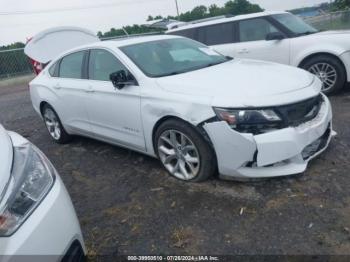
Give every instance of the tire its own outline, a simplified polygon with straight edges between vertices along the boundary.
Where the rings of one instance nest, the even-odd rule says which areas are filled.
[[[328,95],[330,94],[334,94],[341,90],[345,86],[346,80],[346,71],[342,63],[336,58],[329,55],[319,55],[311,58],[306,61],[301,67],[306,70],[318,76],[324,84],[322,92]],[[333,81],[335,84],[330,85]]]
[[[44,122],[48,130],[50,136],[56,143],[61,144],[65,144],[71,141],[73,137],[69,135],[65,130],[57,114],[53,108],[48,104],[45,104],[42,109],[42,116],[44,120]]]
[[[175,119],[164,121],[155,132],[154,141],[154,145],[156,153],[163,165],[170,175],[180,180],[188,182],[201,182],[206,180],[213,175],[216,169],[216,158],[213,150],[209,144],[199,132],[189,124],[183,121]]]

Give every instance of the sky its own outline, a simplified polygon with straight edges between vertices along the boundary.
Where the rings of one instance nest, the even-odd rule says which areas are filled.
[[[175,0],[67,0],[52,1],[44,0],[0,0],[0,46],[9,44],[18,41],[25,42],[27,38],[32,36],[41,31],[48,28],[58,26],[77,26],[86,28],[95,32],[100,31],[104,32],[113,27],[118,28],[125,25],[138,24],[144,23],[149,15],[176,15]],[[326,0],[250,0],[250,2],[258,4],[263,8],[267,10],[274,11],[285,10],[302,7],[311,6],[328,1]],[[214,4],[221,6],[229,0],[178,0],[180,12],[186,12],[199,5],[204,5],[208,6]]]

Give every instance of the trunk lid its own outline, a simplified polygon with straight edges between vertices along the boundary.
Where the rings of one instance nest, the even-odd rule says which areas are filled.
[[[82,28],[76,27],[56,27],[41,32],[36,35],[27,43],[24,51],[27,56],[36,61],[43,64],[47,64],[49,62],[54,58],[63,52],[68,50],[79,46],[96,42],[100,41],[96,34],[88,30]]]

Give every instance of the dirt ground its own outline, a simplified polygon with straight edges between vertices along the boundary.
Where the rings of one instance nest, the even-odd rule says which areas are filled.
[[[188,184],[180,182],[168,176],[157,160],[134,152],[89,139],[76,137],[70,145],[57,145],[50,138],[43,123],[32,108],[28,90],[28,86],[0,87],[0,121],[6,129],[16,131],[37,145],[51,160],[60,174],[71,196],[79,218],[89,254],[108,255],[118,254],[123,255],[171,254],[194,255],[198,254],[271,255],[275,254],[301,255],[330,255],[337,254],[350,255],[350,89],[331,98],[334,111],[334,128],[338,133],[327,151],[311,163],[307,172],[293,177],[265,180],[257,182],[243,183],[214,179],[201,184]]]

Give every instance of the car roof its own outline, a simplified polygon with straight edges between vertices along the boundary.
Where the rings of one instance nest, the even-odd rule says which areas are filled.
[[[289,12],[279,11],[266,11],[264,12],[260,12],[251,14],[241,15],[229,17],[219,17],[218,19],[214,19],[207,21],[200,22],[200,21],[189,22],[189,23],[167,31],[166,33],[170,33],[180,31],[187,29],[197,28],[200,27],[212,25],[229,22],[242,20],[246,19],[255,18],[273,15],[280,14],[285,14]]]
[[[94,43],[81,46],[69,51],[97,47],[115,48],[119,48],[125,46],[143,43],[154,41],[170,39],[181,38],[183,38],[179,36],[165,35],[154,35],[150,36],[142,36],[132,37],[132,36],[119,39],[104,41],[102,41]]]

